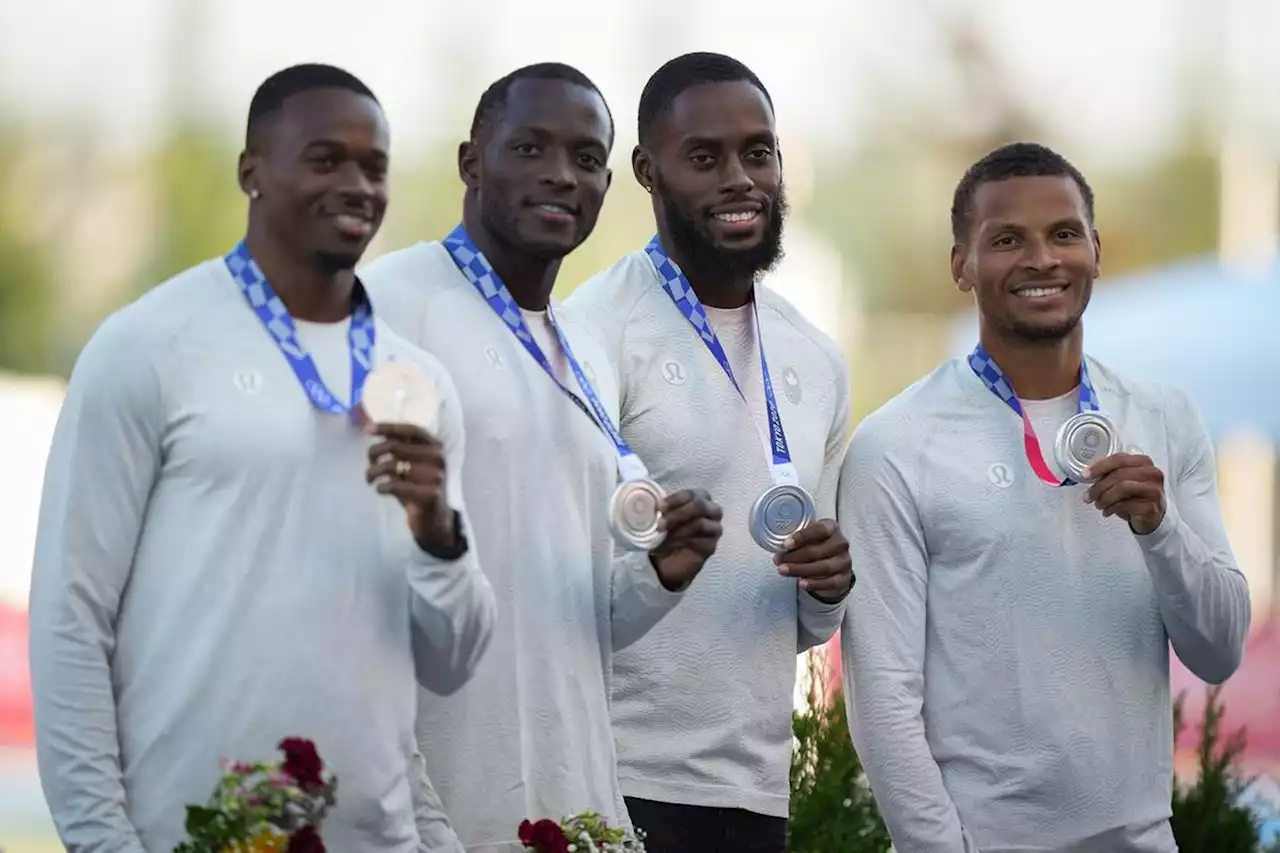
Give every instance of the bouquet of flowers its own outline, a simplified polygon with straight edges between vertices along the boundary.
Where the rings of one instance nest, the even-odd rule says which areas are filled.
[[[523,846],[537,853],[644,853],[643,833],[638,830],[634,834],[624,829],[610,827],[601,816],[593,812],[585,812],[565,819],[560,824],[546,818],[533,823],[527,819],[520,824],[518,836]]]
[[[313,743],[305,739],[290,736],[277,745],[285,757],[283,762],[270,764],[222,761],[223,775],[205,806],[188,806],[185,828],[189,838],[175,848],[174,853],[326,853],[319,832],[325,813],[334,804],[337,781],[324,766]]]

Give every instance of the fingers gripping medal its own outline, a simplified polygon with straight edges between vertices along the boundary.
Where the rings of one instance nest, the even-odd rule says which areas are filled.
[[[784,543],[788,537],[813,522],[816,512],[812,497],[801,486],[777,485],[768,489],[757,498],[750,512],[750,531],[753,538],[762,549],[775,553],[781,553],[784,549]]]
[[[1078,483],[1091,483],[1097,478],[1085,478],[1084,473],[1088,467],[1101,459],[1119,452],[1121,444],[1118,430],[1111,420],[1097,411],[1086,411],[1078,413],[1067,420],[1058,431],[1054,445],[1055,460],[1060,469],[1072,480]]]
[[[410,362],[390,361],[382,364],[371,372],[364,386],[361,403],[367,417],[374,423],[406,423],[421,427],[433,435],[438,427],[440,399],[435,382],[425,371]]]

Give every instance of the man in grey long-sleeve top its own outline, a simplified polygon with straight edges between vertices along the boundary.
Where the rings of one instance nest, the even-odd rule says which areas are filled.
[[[1250,620],[1247,583],[1235,563],[1221,520],[1211,439],[1197,411],[1179,390],[1127,378],[1084,354],[1082,320],[1102,251],[1093,223],[1093,195],[1081,174],[1060,156],[1038,145],[1016,144],[996,150],[970,168],[956,189],[952,273],[961,290],[976,295],[981,341],[971,356],[946,363],[867,418],[856,431],[841,476],[839,512],[859,577],[842,635],[844,675],[854,740],[899,853],[1010,853],[1017,851],[1172,853],[1177,850],[1169,824],[1172,753],[1169,644],[1192,672],[1208,682],[1222,682],[1238,667]],[[1054,457],[1054,437],[1069,417],[1098,408],[1117,427],[1121,452],[1096,458],[1078,486]]]
[[[468,543],[460,482],[465,437],[457,393],[444,367],[375,319],[353,270],[385,211],[388,136],[384,114],[367,88],[346,72],[327,66],[294,66],[267,80],[253,100],[239,181],[251,200],[247,238],[229,254],[186,270],[113,315],[97,331],[77,361],[53,438],[41,506],[31,598],[31,663],[40,779],[61,839],[71,853],[167,853],[182,839],[186,804],[204,804],[219,777],[219,760],[275,760],[283,736],[311,738],[339,778],[338,804],[321,831],[330,850],[410,853],[423,847],[414,808],[434,805],[414,738],[416,681],[437,692],[454,692],[470,677],[493,635],[496,599]],[[370,424],[368,436],[351,419],[368,372],[391,359],[415,364],[434,381],[440,401],[437,424]]]

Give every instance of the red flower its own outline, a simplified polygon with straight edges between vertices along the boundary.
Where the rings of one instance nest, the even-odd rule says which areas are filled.
[[[558,824],[548,819],[543,819],[534,824],[527,820],[522,822],[519,828],[519,839],[524,846],[542,853],[568,853],[569,841]]]
[[[285,753],[285,761],[282,768],[283,772],[294,779],[303,790],[318,788],[324,784],[321,775],[323,765],[314,744],[309,740],[293,737],[282,739],[277,747]]]
[[[287,849],[287,853],[326,853],[326,849],[319,835],[314,828],[308,826],[297,831],[291,837]]]

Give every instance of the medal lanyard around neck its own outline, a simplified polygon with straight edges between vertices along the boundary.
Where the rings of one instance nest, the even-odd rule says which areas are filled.
[[[557,377],[552,366],[525,324],[521,310],[487,259],[468,235],[463,225],[459,225],[442,241],[457,268],[473,285],[480,295],[535,361],[560,389],[614,444],[618,460],[619,473],[624,481],[648,479],[648,470],[620,434],[573,353],[568,342],[555,318],[553,308],[548,304],[548,317],[560,348],[591,409]]]
[[[663,282],[663,288],[677,308],[690,324],[723,370],[746,407],[754,427],[760,431],[740,386],[735,377],[727,355],[690,283],[675,261],[668,256],[655,235],[646,247],[645,252]],[[769,431],[768,436],[759,435],[771,459],[770,471],[773,482],[777,485],[799,486],[799,477],[791,458],[768,367],[758,313],[757,300],[752,298],[752,308],[758,342]]]
[[[286,359],[310,402],[321,411],[332,414],[345,414],[352,417],[359,403],[364,384],[372,366],[376,334],[371,303],[361,283],[356,280],[352,298],[354,305],[347,336],[351,361],[351,380],[350,403],[343,403],[325,385],[311,356],[297,339],[295,322],[250,254],[242,240],[223,259],[245,299]]]
[[[990,356],[983,345],[979,343],[967,359],[970,367],[992,393],[1000,399],[1022,419],[1025,452],[1032,469],[1041,480],[1054,487],[1075,486],[1076,482],[1068,478],[1058,481],[1046,463],[1040,444],[1030,420],[1002,370]],[[1080,372],[1077,412],[1098,411],[1100,407],[1088,374],[1087,366],[1082,356]]]

